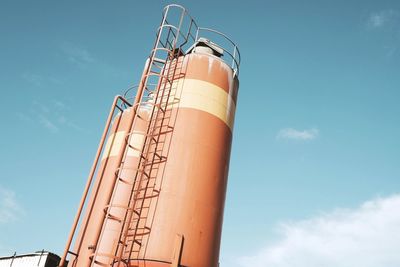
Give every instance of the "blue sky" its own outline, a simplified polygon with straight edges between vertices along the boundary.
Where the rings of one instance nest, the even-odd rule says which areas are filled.
[[[391,267],[400,265],[396,250],[400,245],[400,138],[400,3],[396,1],[290,1],[286,0],[256,1],[182,1],[200,25],[215,28],[229,35],[238,44],[241,51],[240,91],[236,116],[221,252],[221,267],[258,266],[337,266]],[[3,120],[0,136],[0,255],[45,249],[60,253],[64,246],[97,146],[113,97],[138,81],[144,62],[150,51],[165,1],[26,1],[3,0],[0,10],[0,89],[2,93],[0,107]]]

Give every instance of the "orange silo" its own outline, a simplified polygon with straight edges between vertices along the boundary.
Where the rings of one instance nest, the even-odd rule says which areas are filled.
[[[113,107],[120,109],[111,124],[114,111],[110,115],[88,183],[60,266],[64,263],[67,254],[71,254],[69,266],[129,266],[158,267],[167,266],[218,267],[219,251],[234,118],[238,91],[238,73],[240,54],[235,44],[223,34],[214,30],[199,27],[182,6],[169,4],[165,9],[154,46],[145,67],[135,100],[131,105],[124,97],[119,97],[120,105],[115,100]],[[215,43],[203,37],[208,34],[218,35],[226,43]],[[72,240],[75,244],[74,250],[69,250]],[[79,226],[79,234],[74,238],[74,232]],[[79,219],[82,212],[85,216]],[[89,191],[90,197],[86,204]]]

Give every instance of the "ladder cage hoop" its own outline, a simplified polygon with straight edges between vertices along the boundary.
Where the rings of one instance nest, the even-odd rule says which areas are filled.
[[[240,52],[237,45],[225,34],[221,32],[214,29],[203,27],[198,27],[197,29],[196,36],[196,40],[198,40],[202,37],[206,36],[206,35],[211,33],[221,37],[221,43],[216,43],[216,45],[222,49],[228,56],[228,59],[224,61],[228,63],[234,71],[235,73],[239,74],[239,68],[241,60]]]

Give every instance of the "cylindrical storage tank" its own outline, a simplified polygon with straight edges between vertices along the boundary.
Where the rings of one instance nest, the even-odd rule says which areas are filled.
[[[75,243],[74,252],[79,256],[74,259],[71,259],[68,266],[90,266],[92,259],[97,248],[102,227],[106,217],[106,210],[110,202],[111,197],[118,178],[116,171],[120,166],[126,145],[126,139],[131,129],[134,113],[132,108],[128,108],[114,118],[108,138],[106,142],[97,174],[86,209],[84,217],[81,224],[79,234]],[[127,161],[132,162],[137,161],[137,155],[133,153],[127,155]],[[117,217],[123,211],[119,210],[114,212]],[[127,169],[120,174],[124,177],[128,171]],[[124,195],[119,195],[120,199]],[[106,239],[108,237],[106,232]]]
[[[149,106],[140,104],[135,102],[134,107],[129,107],[118,113],[114,118],[106,141],[102,153],[101,160],[96,172],[96,177],[91,188],[90,195],[85,206],[84,214],[79,226],[79,231],[75,241],[68,267],[100,265],[92,260],[94,259],[98,262],[109,262],[113,255],[109,253],[115,249],[109,246],[114,246],[115,240],[119,238],[117,233],[122,225],[114,220],[106,220],[107,213],[119,218],[124,216],[125,210],[122,206],[127,205],[130,194],[129,181],[135,174],[138,161],[138,156],[143,145],[144,138],[141,133],[145,132],[147,126],[149,114],[151,110]],[[127,141],[129,137],[130,142],[128,148],[128,152],[125,159],[126,163],[120,171],[121,163],[124,159],[124,154],[127,147]],[[147,60],[144,67],[142,78],[148,67],[149,60]],[[107,253],[109,256],[102,256]],[[115,105],[119,105],[116,101]]]
[[[68,266],[89,266],[91,262],[91,258],[95,250],[105,216],[104,208],[108,205],[114,186],[116,179],[115,171],[119,166],[122,158],[122,154],[125,146],[124,141],[129,131],[133,113],[131,108],[116,116],[111,127],[110,133],[105,145],[100,164],[90,197],[86,207],[85,215],[81,224],[79,234],[75,243],[74,252],[80,256],[75,259],[71,259]]]
[[[218,267],[221,233],[232,137],[232,133],[238,89],[238,79],[233,70],[220,58],[201,50],[197,53],[190,53],[177,59],[180,63],[175,73],[171,94],[174,102],[169,109],[171,113],[169,123],[173,130],[164,141],[169,144],[163,152],[167,159],[163,173],[159,173],[160,193],[154,204],[154,214],[148,218],[147,225],[151,230],[144,240],[138,256],[131,257],[130,266],[144,266],[148,267],[169,266],[175,262],[179,262],[179,266],[202,267]]]

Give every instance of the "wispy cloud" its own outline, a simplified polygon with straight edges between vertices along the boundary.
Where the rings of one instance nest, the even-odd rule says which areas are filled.
[[[17,201],[15,192],[11,190],[5,188],[0,185],[0,222],[1,224],[8,223],[14,221],[20,217],[23,213],[23,209],[22,208],[18,203]]]
[[[400,255],[399,251],[400,241],[400,194],[385,198],[379,198],[366,202],[356,209],[338,210],[307,220],[283,224],[279,228],[282,237],[278,241],[266,246],[254,255],[240,258],[240,265],[246,267],[311,267],[321,266],[328,267],[347,267],[352,266],[377,267],[400,266]]]
[[[47,130],[52,133],[58,133],[61,129],[65,128],[69,128],[81,132],[88,132],[83,128],[81,127],[68,117],[68,112],[71,108],[65,103],[59,100],[55,100],[44,103],[34,100],[31,105],[29,113],[24,113],[20,111],[16,112],[16,117],[21,121],[25,123],[35,123],[42,126]]]
[[[382,28],[397,22],[399,18],[399,12],[396,10],[390,9],[388,10],[384,10],[370,14],[367,21],[367,27],[375,29]]]
[[[68,105],[67,105],[63,102],[58,100],[54,100],[53,103],[56,108],[60,110],[68,110],[70,109]]]
[[[38,118],[39,123],[42,125],[51,132],[53,133],[57,133],[59,130],[59,128],[49,119],[43,115],[39,115]]]
[[[317,128],[313,128],[304,130],[299,130],[292,128],[285,128],[280,130],[277,134],[277,139],[282,139],[301,140],[312,140],[318,137],[319,135],[319,131]]]
[[[62,51],[65,53],[69,62],[76,65],[77,66],[82,69],[87,69],[88,65],[95,62],[94,58],[88,50],[82,47],[69,43],[63,43],[61,46]]]
[[[54,77],[47,75],[40,74],[28,71],[29,72],[25,72],[20,76],[31,85],[35,86],[36,87],[42,87],[47,85],[51,85],[52,86],[61,84],[61,81],[58,79]]]
[[[17,112],[15,113],[17,118],[21,121],[26,122],[33,122],[33,119],[29,116],[28,115],[21,112]]]
[[[121,70],[104,61],[101,57],[95,55],[86,48],[69,42],[64,42],[60,47],[62,52],[65,56],[67,61],[73,65],[81,70],[90,70],[95,72],[99,72],[103,75],[110,76],[119,77],[123,75],[125,76],[129,75],[127,71]]]
[[[370,32],[374,32],[376,38],[379,38],[379,43],[381,43],[382,49],[386,57],[393,60],[398,53],[400,45],[400,11],[395,9],[387,9],[377,12],[371,13],[366,21],[366,29]]]

